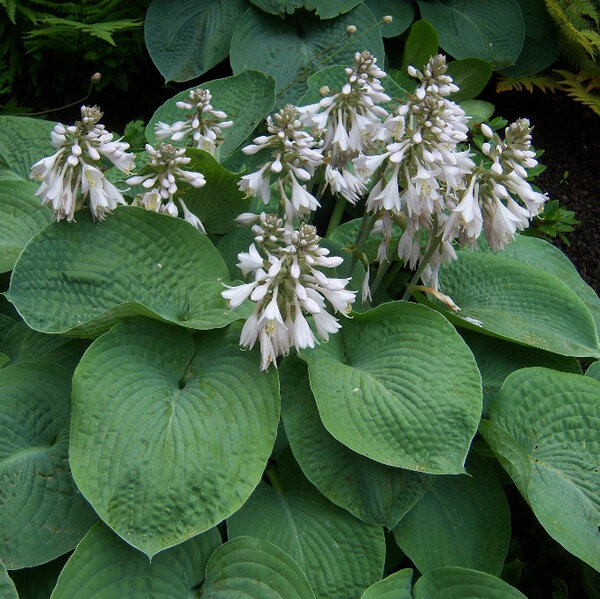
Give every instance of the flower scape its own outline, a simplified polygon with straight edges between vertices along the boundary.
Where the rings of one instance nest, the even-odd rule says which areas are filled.
[[[420,282],[435,294],[439,288],[439,266],[456,258],[456,247],[466,246],[476,250],[482,232],[492,250],[500,250],[541,211],[547,196],[532,189],[527,172],[538,164],[531,146],[531,124],[523,118],[507,126],[503,136],[484,123],[480,130],[485,140],[475,152],[469,145],[469,120],[463,109],[448,97],[459,89],[447,72],[445,55],[434,55],[422,70],[410,66],[407,73],[416,80],[416,89],[397,100],[386,94],[381,81],[386,75],[370,52],[356,52],[353,65],[345,70],[347,81],[335,94],[325,87],[321,101],[305,106],[287,105],[266,119],[266,132],[241,150],[245,155],[265,156],[258,169],[239,178],[239,189],[249,197],[258,198],[269,210],[239,215],[238,224],[251,227],[255,239],[246,252],[238,253],[238,268],[252,281],[225,289],[222,294],[235,309],[248,299],[255,306],[239,337],[242,348],[252,348],[258,341],[264,370],[295,347],[299,351],[327,339],[341,327],[336,314],[350,315],[357,292],[348,289],[352,267],[342,276],[327,276],[323,269],[338,269],[344,261],[321,246],[316,227],[310,224],[324,191],[354,206],[364,199],[364,218],[360,233],[362,241],[374,231],[382,235],[377,256],[381,265],[396,259],[388,254],[394,224],[404,230],[397,245],[397,258],[415,272],[413,284]],[[97,107],[82,106],[82,119],[72,126],[56,125],[51,137],[57,153],[34,164],[30,176],[42,182],[36,195],[53,210],[56,220],[74,221],[76,209],[87,203],[94,219],[101,221],[124,200],[123,193],[107,179],[102,164],[111,164],[127,174],[133,170],[135,157],[99,123],[102,113]],[[146,146],[147,164],[140,174],[127,177],[126,185],[143,187],[131,202],[148,210],[183,218],[205,234],[205,226],[183,201],[186,189],[205,186],[204,174],[187,169],[190,159],[182,142],[215,156],[224,132],[234,124],[223,111],[213,108],[210,91],[199,88],[190,91],[188,100],[177,102],[178,109],[188,111],[185,118],[170,125],[161,121],[156,126],[156,137],[172,142]],[[367,271],[363,286],[363,300],[371,296]],[[361,243],[358,239],[351,266],[361,259]]]

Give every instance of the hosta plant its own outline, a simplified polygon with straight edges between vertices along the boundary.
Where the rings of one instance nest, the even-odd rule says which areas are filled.
[[[459,91],[441,54],[407,69],[413,88],[401,90],[366,49],[345,66],[332,66],[311,76],[304,98],[276,106],[274,79],[252,70],[186,90],[158,109],[149,126],[145,152],[135,155],[103,126],[101,109],[85,105],[73,126],[6,117],[0,123],[2,162],[0,265],[11,275],[0,316],[0,518],[3,597],[16,597],[32,578],[54,599],[136,597],[398,598],[523,598],[506,572],[512,517],[504,489],[520,495],[542,527],[564,549],[596,571],[600,569],[600,377],[594,363],[584,376],[581,366],[599,359],[600,301],[563,254],[545,241],[519,235],[548,199],[529,184],[528,171],[537,165],[529,121],[473,125],[452,95]]]

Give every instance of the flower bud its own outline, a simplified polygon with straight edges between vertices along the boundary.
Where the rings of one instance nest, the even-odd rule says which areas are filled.
[[[387,16],[383,16],[382,20],[384,24],[389,24],[393,22],[393,17],[390,15],[385,15]]]
[[[329,95],[331,91],[329,87],[326,85],[324,86],[323,86],[319,89],[319,93],[321,96],[325,96]]]
[[[92,83],[98,83],[102,78],[102,76],[100,72],[97,72],[93,74],[90,79]]]
[[[357,29],[355,25],[348,25],[346,29],[347,34],[350,35],[356,33]]]

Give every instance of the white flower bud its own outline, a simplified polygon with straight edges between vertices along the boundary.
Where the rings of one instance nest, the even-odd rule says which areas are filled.
[[[350,35],[356,33],[357,29],[358,28],[354,25],[348,25],[346,29],[347,34]]]
[[[391,15],[387,15],[382,18],[383,23],[388,24],[392,23],[393,22],[393,18]]]

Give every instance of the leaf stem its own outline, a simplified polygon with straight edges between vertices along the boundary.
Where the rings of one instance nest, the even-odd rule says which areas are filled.
[[[338,196],[333,210],[327,230],[325,236],[327,238],[329,238],[331,234],[339,225],[341,221],[345,209],[346,199],[342,196]]]
[[[350,277],[355,266],[359,258],[363,252],[364,246],[369,235],[379,215],[377,211],[370,216],[366,210],[361,225],[361,226],[357,235],[357,239],[347,274],[347,277]]]

